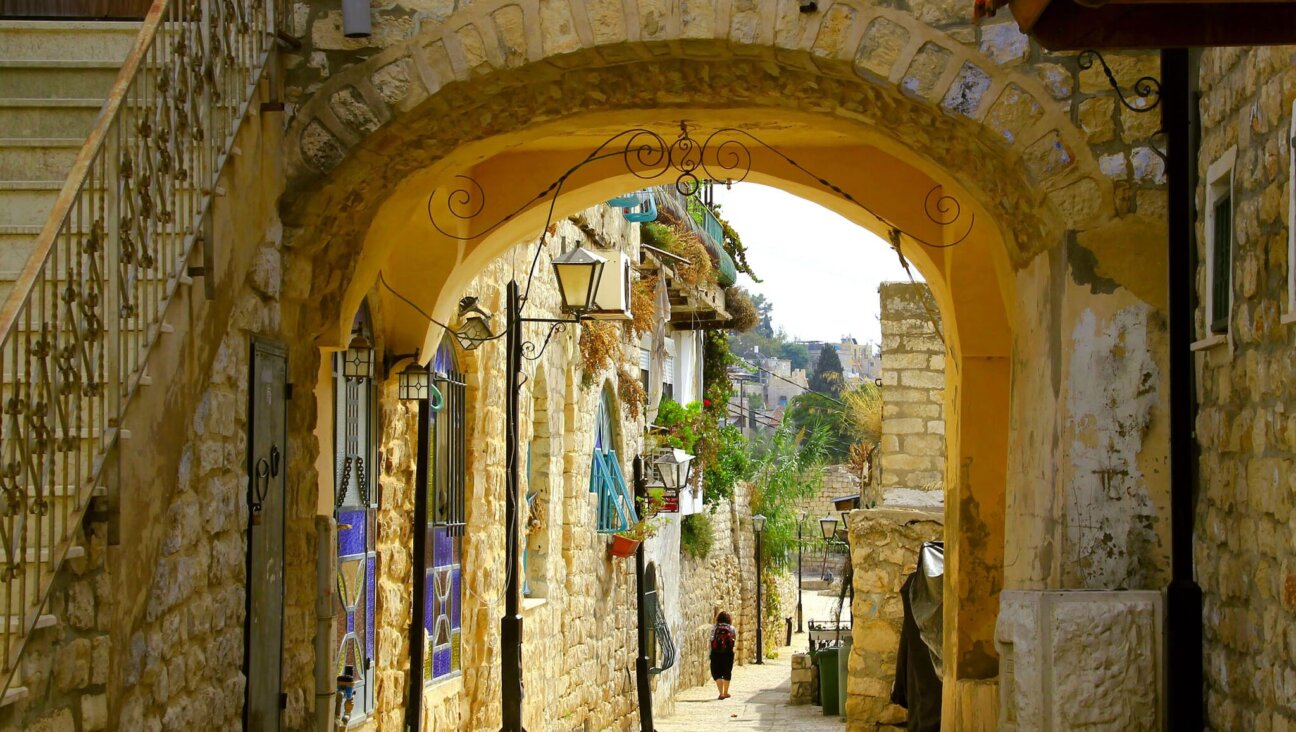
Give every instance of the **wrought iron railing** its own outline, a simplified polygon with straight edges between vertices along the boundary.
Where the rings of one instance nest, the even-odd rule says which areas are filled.
[[[0,595],[7,621],[0,625],[0,692],[9,687],[27,638],[37,626],[55,575],[71,547],[93,494],[106,483],[104,467],[118,439],[120,420],[135,388],[141,383],[149,350],[164,327],[163,315],[177,287],[188,282],[188,259],[202,236],[219,175],[269,59],[276,29],[276,0],[154,0],[136,41],[24,267],[0,311]]]

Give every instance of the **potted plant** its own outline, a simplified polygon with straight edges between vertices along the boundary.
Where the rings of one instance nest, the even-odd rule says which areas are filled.
[[[664,518],[659,515],[664,504],[664,493],[661,487],[649,488],[649,494],[646,500],[639,499],[639,518],[626,529],[613,535],[613,541],[609,549],[611,556],[625,558],[632,556],[643,541],[656,534],[664,522]]]

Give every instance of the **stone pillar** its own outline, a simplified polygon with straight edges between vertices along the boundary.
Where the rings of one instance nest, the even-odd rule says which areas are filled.
[[[902,496],[905,503],[939,505],[945,484],[945,378],[946,348],[939,333],[940,316],[937,304],[925,283],[884,282],[879,289],[881,304],[883,407],[881,450],[881,492],[884,500]]]
[[[794,653],[791,662],[790,705],[805,705],[812,703],[813,689],[818,685],[818,672],[812,657],[806,653]]]
[[[880,724],[904,724],[905,710],[890,703],[904,609],[899,592],[906,577],[915,570],[919,549],[924,542],[942,539],[944,531],[941,513],[915,509],[862,509],[851,513],[849,519],[849,538],[852,555],[854,591],[852,610],[852,648],[849,660],[846,707],[847,732],[871,732]]]

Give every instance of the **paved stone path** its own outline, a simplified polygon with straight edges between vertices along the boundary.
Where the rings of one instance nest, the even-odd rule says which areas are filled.
[[[823,716],[822,707],[810,705],[789,706],[791,648],[785,647],[779,650],[779,659],[766,659],[764,664],[735,667],[730,699],[718,700],[714,685],[695,687],[683,691],[675,698],[675,714],[654,721],[657,732],[713,732],[717,730],[782,730],[800,732],[842,732],[845,724],[839,716]],[[803,643],[803,635],[793,637],[794,643]]]

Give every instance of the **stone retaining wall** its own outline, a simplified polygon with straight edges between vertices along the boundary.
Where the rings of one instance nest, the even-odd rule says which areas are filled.
[[[879,725],[904,725],[905,710],[890,703],[904,608],[899,592],[907,576],[915,570],[919,548],[924,542],[943,539],[943,519],[940,513],[901,509],[863,509],[850,513],[849,534],[853,567],[854,599],[851,610],[853,645],[849,661],[846,708],[847,714],[847,732],[872,732]]]
[[[881,492],[885,495],[898,489],[929,492],[938,496],[943,492],[945,463],[945,425],[944,404],[946,348],[941,338],[939,309],[927,285],[919,283],[885,282],[879,288],[881,304],[883,407],[881,450]]]

